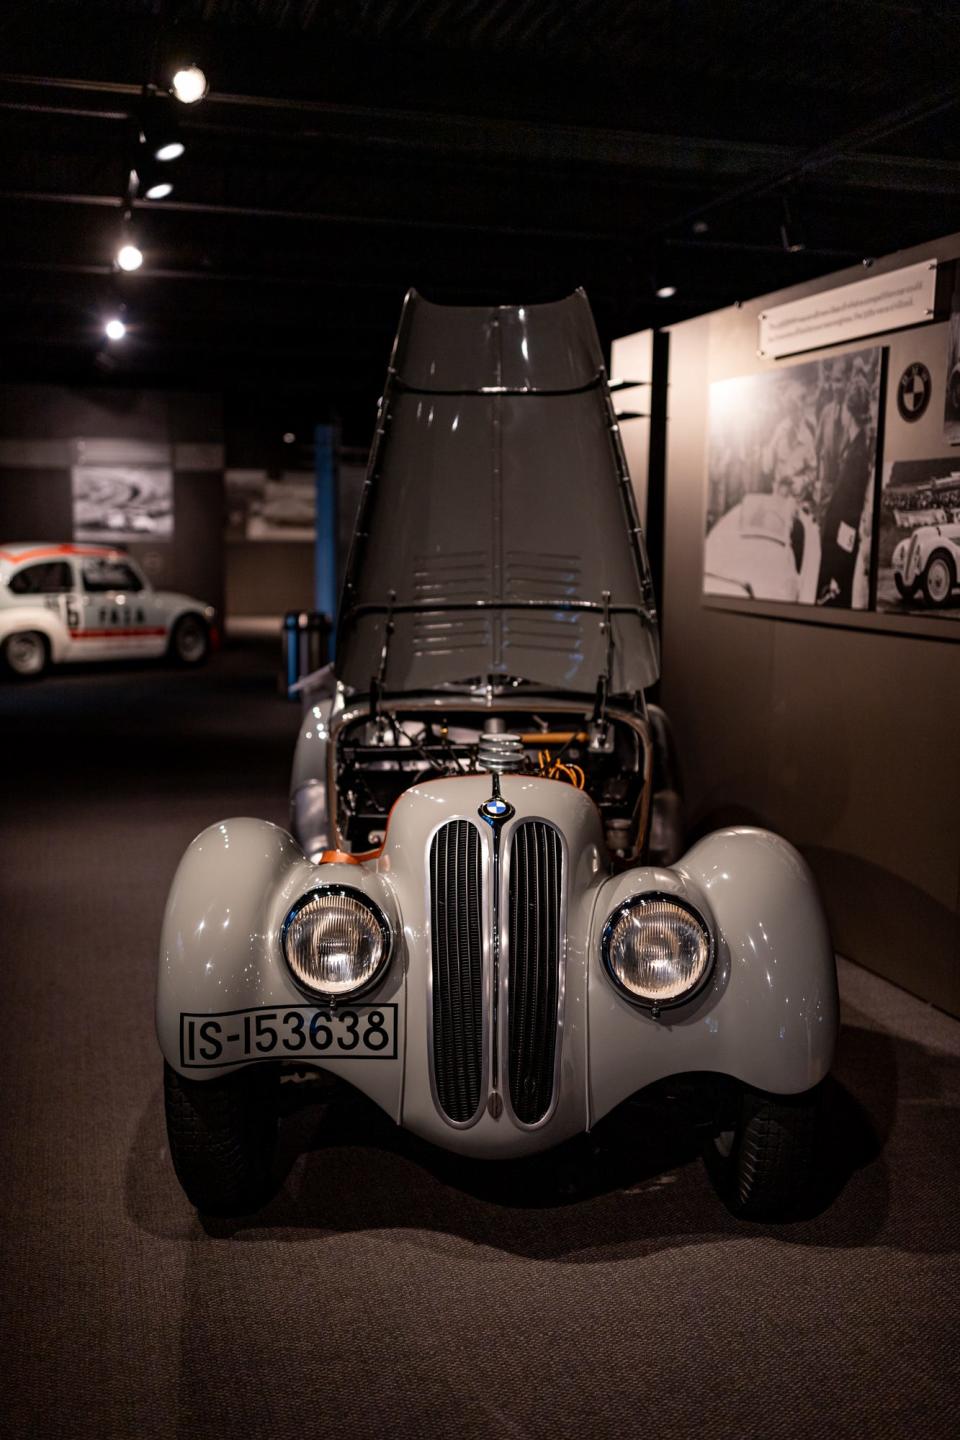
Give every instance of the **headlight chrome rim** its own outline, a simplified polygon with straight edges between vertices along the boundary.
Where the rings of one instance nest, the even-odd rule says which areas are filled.
[[[382,907],[368,894],[358,887],[338,883],[316,884],[298,899],[287,913],[280,930],[280,948],[288,974],[296,987],[308,998],[321,1001],[328,1006],[348,1005],[367,994],[382,980],[391,960],[394,938],[393,929]],[[297,974],[288,954],[288,934],[291,927],[305,907],[324,894],[351,898],[367,909],[379,929],[383,943],[383,955],[373,973],[357,987],[348,991],[333,992],[312,986]]]
[[[610,914],[605,922],[601,937],[601,961],[605,972],[617,994],[636,1007],[650,1012],[655,1019],[662,1010],[675,1009],[687,1005],[701,994],[711,981],[715,967],[716,945],[713,928],[701,910],[684,896],[666,891],[659,890],[637,893],[621,901]],[[691,987],[675,997],[651,998],[638,995],[623,984],[613,968],[610,956],[610,945],[613,933],[622,917],[647,904],[659,901],[671,904],[682,910],[696,922],[706,936],[707,946],[707,957],[701,976]]]

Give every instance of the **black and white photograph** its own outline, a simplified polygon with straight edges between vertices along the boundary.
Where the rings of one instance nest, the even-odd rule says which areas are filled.
[[[169,467],[125,464],[73,466],[71,474],[73,522],[73,538],[78,541],[122,544],[133,541],[171,541],[174,531],[173,473]]]
[[[944,435],[949,444],[960,445],[960,275],[959,273],[954,291],[948,329],[946,376],[944,411]]]
[[[937,615],[960,620],[960,459],[946,458],[894,461],[885,467],[878,540],[877,609],[885,612]]]
[[[706,594],[855,609],[868,608],[872,510],[876,483],[878,418],[882,377],[882,348],[872,347],[817,361],[714,383],[710,387],[708,483],[703,589]]]
[[[316,520],[316,481],[312,471],[231,468],[225,471],[227,538],[269,541],[311,541],[315,538]]]

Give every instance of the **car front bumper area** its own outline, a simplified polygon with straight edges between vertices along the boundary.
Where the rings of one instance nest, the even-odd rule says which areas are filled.
[[[544,1149],[584,1130],[626,1097],[659,1079],[680,1073],[717,1071],[773,1093],[794,1094],[813,1087],[831,1066],[837,1026],[836,976],[830,940],[812,878],[796,850],[766,831],[743,829],[720,831],[700,842],[672,868],[641,867],[609,875],[598,816],[589,798],[571,787],[533,777],[504,777],[510,816],[497,828],[477,817],[490,789],[488,776],[465,776],[408,791],[395,808],[383,854],[366,864],[312,864],[286,832],[258,820],[230,820],[203,833],[188,850],[172,887],[161,946],[157,1017],[161,1048],[173,1068],[200,1079],[276,1058],[337,1073],[368,1095],[400,1124],[443,1148],[478,1157],[505,1158]],[[393,935],[391,961],[377,987],[354,1003],[344,999],[333,1011],[296,989],[278,940],[285,916],[305,892],[332,883],[364,890],[388,917]],[[600,938],[607,919],[622,901],[640,895],[676,896],[694,907],[712,930],[715,956],[708,981],[691,999],[657,1014],[624,998],[600,964]]]

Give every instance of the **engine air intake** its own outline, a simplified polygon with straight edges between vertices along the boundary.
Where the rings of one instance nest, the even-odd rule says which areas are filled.
[[[481,905],[481,864],[480,837],[475,824],[459,819],[442,826],[435,835],[430,848],[430,875],[433,1005],[433,1063],[436,1092],[440,1106],[452,1121],[462,1123],[474,1117],[480,1104],[483,1052]]]
[[[515,1116],[524,1124],[534,1124],[545,1116],[552,1104],[556,1055],[561,947],[560,929],[562,854],[559,834],[553,826],[541,821],[528,821],[519,825],[513,833],[509,880],[509,1073],[510,1097]]]

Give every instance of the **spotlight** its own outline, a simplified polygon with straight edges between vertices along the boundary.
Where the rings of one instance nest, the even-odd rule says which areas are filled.
[[[116,256],[116,262],[119,268],[127,272],[133,272],[140,268],[143,262],[143,254],[137,246],[126,241],[120,247]]]
[[[178,158],[184,153],[185,147],[181,141],[177,140],[173,140],[160,144],[154,151],[154,158],[162,162],[167,162]]]
[[[208,90],[208,82],[204,71],[194,64],[190,64],[177,70],[173,77],[172,84],[173,93],[177,100],[186,105],[191,105],[203,99]]]
[[[283,433],[282,439],[285,444],[291,444],[295,442],[297,436],[292,432],[288,431]]]
[[[118,341],[124,338],[126,331],[126,326],[120,318],[116,317],[111,317],[106,323],[104,327],[105,333],[108,339],[112,341]]]
[[[173,192],[173,185],[168,181],[154,181],[147,186],[143,192],[145,198],[151,200],[158,200],[166,198]]]
[[[669,299],[675,296],[677,292],[677,286],[670,284],[665,284],[658,287],[655,291],[656,298],[663,299]]]

